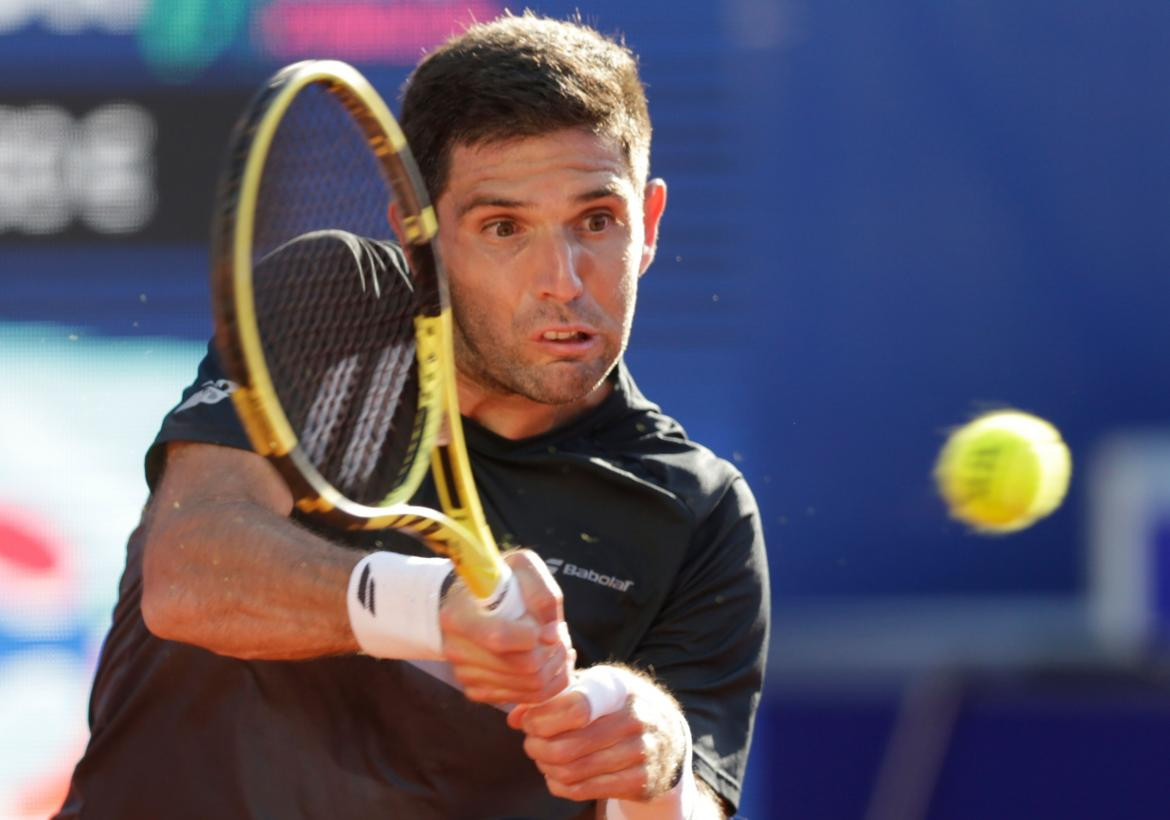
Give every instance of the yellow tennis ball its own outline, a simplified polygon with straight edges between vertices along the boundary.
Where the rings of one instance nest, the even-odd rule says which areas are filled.
[[[1056,509],[1066,494],[1071,472],[1071,456],[1057,429],[1045,420],[1020,411],[1002,410],[982,415],[951,433],[939,455],[934,471],[935,480],[952,516],[982,533],[1005,533],[1023,529]]]

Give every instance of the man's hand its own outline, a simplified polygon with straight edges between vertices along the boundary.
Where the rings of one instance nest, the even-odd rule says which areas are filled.
[[[567,687],[575,660],[563,614],[563,594],[541,559],[530,551],[522,550],[507,554],[505,559],[514,572],[526,605],[527,613],[523,618],[513,621],[487,615],[459,581],[448,592],[440,609],[440,626],[443,636],[443,652],[469,699],[494,704],[540,703]]]
[[[615,667],[625,682],[629,694],[623,708],[590,722],[590,708],[584,695],[575,691],[566,692],[543,703],[517,707],[508,717],[509,725],[526,733],[524,749],[544,775],[551,794],[578,801],[612,798],[642,801],[652,799],[672,789],[687,750],[680,707],[663,689],[630,669]]]

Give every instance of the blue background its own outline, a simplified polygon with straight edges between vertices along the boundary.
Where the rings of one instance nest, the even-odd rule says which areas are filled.
[[[904,699],[945,667],[962,680],[949,745],[922,817],[1155,817],[1170,812],[1170,790],[1141,763],[1165,748],[1168,711],[1143,656],[1118,662],[1091,630],[1093,497],[1086,470],[1101,443],[1122,430],[1169,426],[1170,303],[1170,5],[1152,0],[1049,2],[728,0],[695,4],[592,2],[580,12],[603,31],[620,32],[640,56],[656,131],[651,171],[671,185],[658,259],[644,280],[629,362],[644,391],[748,476],[763,511],[772,570],[776,639],[743,813],[757,818],[874,816],[877,786]],[[77,226],[47,238],[0,231],[0,322],[55,322],[102,338],[204,340],[209,332],[206,241],[211,189],[231,120],[259,81],[281,62],[260,50],[248,21],[280,2],[152,3],[137,30],[113,35],[91,25],[60,35],[37,12],[0,33],[0,106],[50,101],[77,111],[110,99],[138,100],[159,116],[159,219],[136,234],[110,239]],[[1010,538],[978,538],[947,518],[929,475],[946,430],[986,408],[1016,406],[1048,418],[1064,432],[1076,465],[1069,499],[1054,516]],[[388,99],[395,101],[405,65],[357,61]],[[566,16],[578,3],[533,3],[552,16]],[[1035,676],[1054,665],[1085,673]]]

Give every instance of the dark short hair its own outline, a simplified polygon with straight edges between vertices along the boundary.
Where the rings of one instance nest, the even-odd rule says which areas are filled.
[[[473,145],[541,135],[565,128],[585,128],[618,141],[636,184],[642,184],[648,172],[651,126],[644,92],[633,53],[624,45],[579,22],[557,21],[527,13],[474,25],[429,53],[413,71],[404,88],[401,116],[402,126],[433,200],[446,186],[451,153],[455,145]]]

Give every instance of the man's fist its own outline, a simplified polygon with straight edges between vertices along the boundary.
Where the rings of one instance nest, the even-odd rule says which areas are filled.
[[[561,590],[539,556],[527,549],[506,554],[505,559],[514,573],[525,603],[526,614],[518,620],[509,620],[485,613],[461,582],[456,582],[447,593],[440,608],[440,626],[443,638],[443,653],[469,699],[494,704],[539,703],[562,691],[568,684],[575,660],[563,614],[563,600]]]

